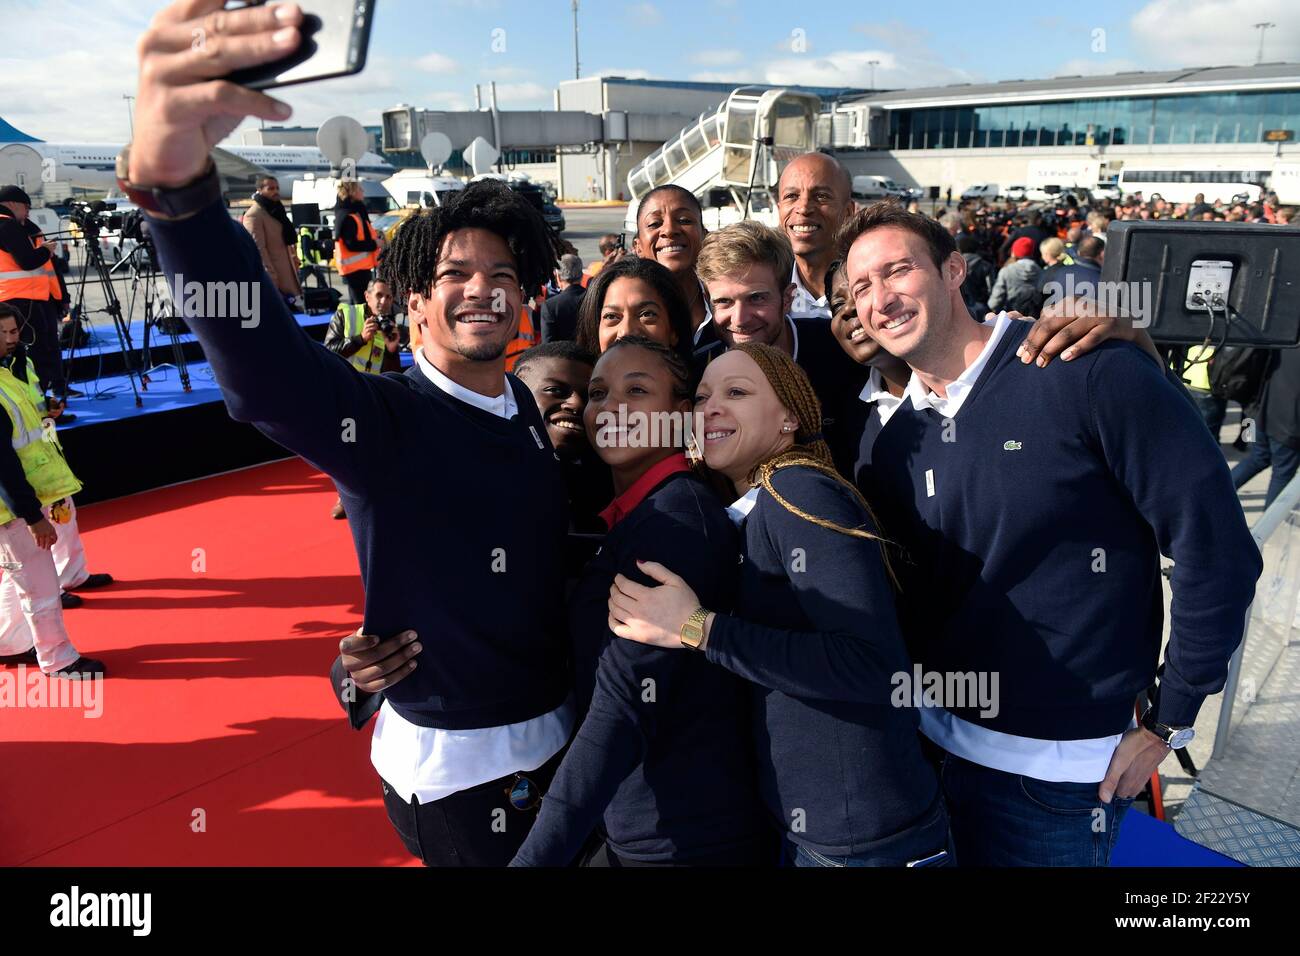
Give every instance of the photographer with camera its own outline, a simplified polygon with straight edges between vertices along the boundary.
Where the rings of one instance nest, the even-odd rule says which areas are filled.
[[[397,354],[403,344],[402,327],[398,326],[393,316],[394,299],[389,283],[372,276],[365,290],[365,302],[358,304],[341,304],[331,320],[324,343],[327,348],[346,359],[360,371],[373,374],[401,371],[401,361]],[[331,510],[331,518],[344,519],[346,515],[340,496]]]

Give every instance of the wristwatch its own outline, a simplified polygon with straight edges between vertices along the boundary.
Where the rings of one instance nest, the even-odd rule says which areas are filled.
[[[204,172],[195,180],[176,188],[158,187],[132,183],[129,179],[129,157],[130,143],[119,152],[116,161],[117,185],[129,200],[154,217],[166,220],[186,219],[222,198],[220,178],[214,161],[210,158]]]
[[[1154,708],[1148,708],[1143,714],[1141,721],[1142,726],[1163,740],[1166,745],[1172,749],[1180,749],[1186,747],[1195,736],[1195,728],[1188,726],[1172,726],[1161,723],[1155,718]]]
[[[705,637],[704,630],[704,625],[710,611],[703,607],[698,607],[688,618],[682,627],[680,634],[680,638],[683,645],[691,649],[698,650]]]

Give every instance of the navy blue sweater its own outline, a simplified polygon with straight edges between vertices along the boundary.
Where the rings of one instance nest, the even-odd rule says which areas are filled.
[[[762,489],[745,523],[741,583],[735,615],[717,614],[706,647],[706,657],[750,681],[762,796],[769,810],[792,839],[819,852],[834,855],[881,851],[906,840],[910,832],[932,818],[939,795],[935,774],[921,753],[916,711],[890,706],[891,677],[910,668],[879,543],[822,527],[789,511]],[[812,469],[796,466],[778,470],[771,482],[782,497],[808,513],[846,527],[874,531],[871,520],[849,488]]]
[[[902,611],[912,653],[928,672],[998,672],[1000,713],[982,720],[975,709],[952,709],[956,715],[995,730],[1034,738],[1063,740],[1101,737],[1123,732],[1132,717],[1134,700],[1155,678],[1164,620],[1158,555],[1174,558],[1171,636],[1160,691],[1159,719],[1168,724],[1192,724],[1204,697],[1221,689],[1262,565],[1219,450],[1192,406],[1171,386],[1157,365],[1133,346],[1110,341],[1070,363],[1054,362],[1046,369],[1023,365],[1014,353],[1031,326],[1012,323],[949,428],[935,410],[918,411],[906,400],[876,438],[864,476],[872,500],[913,559],[903,570]]]
[[[620,856],[647,863],[744,862],[771,834],[755,794],[755,776],[745,683],[690,650],[655,648],[615,637],[607,627],[609,591],[617,572],[648,586],[655,585],[636,568],[637,559],[660,562],[684,578],[707,607],[729,607],[734,595],[738,557],[736,533],[721,504],[707,488],[684,472],[669,476],[611,530],[579,582],[569,604],[579,705],[590,702],[587,713],[545,796],[540,814],[512,865],[566,865],[602,820],[608,844]]]
[[[163,270],[173,282],[255,282],[256,317],[186,316],[211,363],[232,418],[248,422],[335,479],[347,510],[365,587],[365,633],[388,636],[409,628],[417,632],[423,646],[414,673],[384,693],[401,716],[422,726],[456,729],[498,726],[537,717],[561,705],[569,692],[568,649],[564,626],[562,549],[568,519],[560,469],[531,393],[511,378],[520,414],[509,421],[448,396],[414,367],[405,374],[366,375],[304,335],[265,272],[253,240],[217,203],[187,221],[151,223]]]

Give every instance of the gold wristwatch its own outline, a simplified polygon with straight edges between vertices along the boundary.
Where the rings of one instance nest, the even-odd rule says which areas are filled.
[[[704,630],[704,624],[710,612],[705,607],[700,607],[693,611],[682,627],[680,634],[680,638],[683,645],[691,649],[698,650],[705,637]]]

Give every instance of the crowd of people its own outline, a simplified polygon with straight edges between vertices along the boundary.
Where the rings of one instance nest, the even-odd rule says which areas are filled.
[[[1059,311],[1030,294],[1048,277],[1103,261],[1105,223],[1134,209],[997,210],[978,205],[930,216],[889,201],[858,208],[846,169],[830,155],[809,152],[786,163],[776,190],[779,227],[744,221],[707,232],[699,199],[681,186],[661,186],[640,199],[630,250],[613,236],[587,270],[526,201],[497,181],[482,181],[405,220],[381,256],[361,221],[338,232],[343,257],[361,264],[324,349],[302,336],[280,285],[225,210],[211,153],[214,117],[284,115],[271,97],[235,87],[192,93],[224,69],[221,59],[174,58],[190,41],[182,3],[145,36],[127,194],[168,198],[148,213],[164,273],[259,287],[262,321],[249,325],[189,314],[231,411],[332,477],[354,538],[366,598],[359,630],[341,641],[330,679],[354,728],[374,722],[370,754],[390,821],[408,851],[429,866],[1107,866],[1127,810],[1172,748],[1187,746],[1204,699],[1221,690],[1262,566],[1221,451],[1184,383],[1141,329],[1077,303]],[[255,7],[229,13],[226,56],[266,57],[297,23],[294,13]],[[415,364],[403,375],[390,367],[394,341],[383,320],[397,300],[409,316]],[[533,346],[517,351],[528,300],[552,282]],[[1161,555],[1173,559],[1170,637],[1164,643]],[[1135,214],[1175,214],[1155,199]]]

